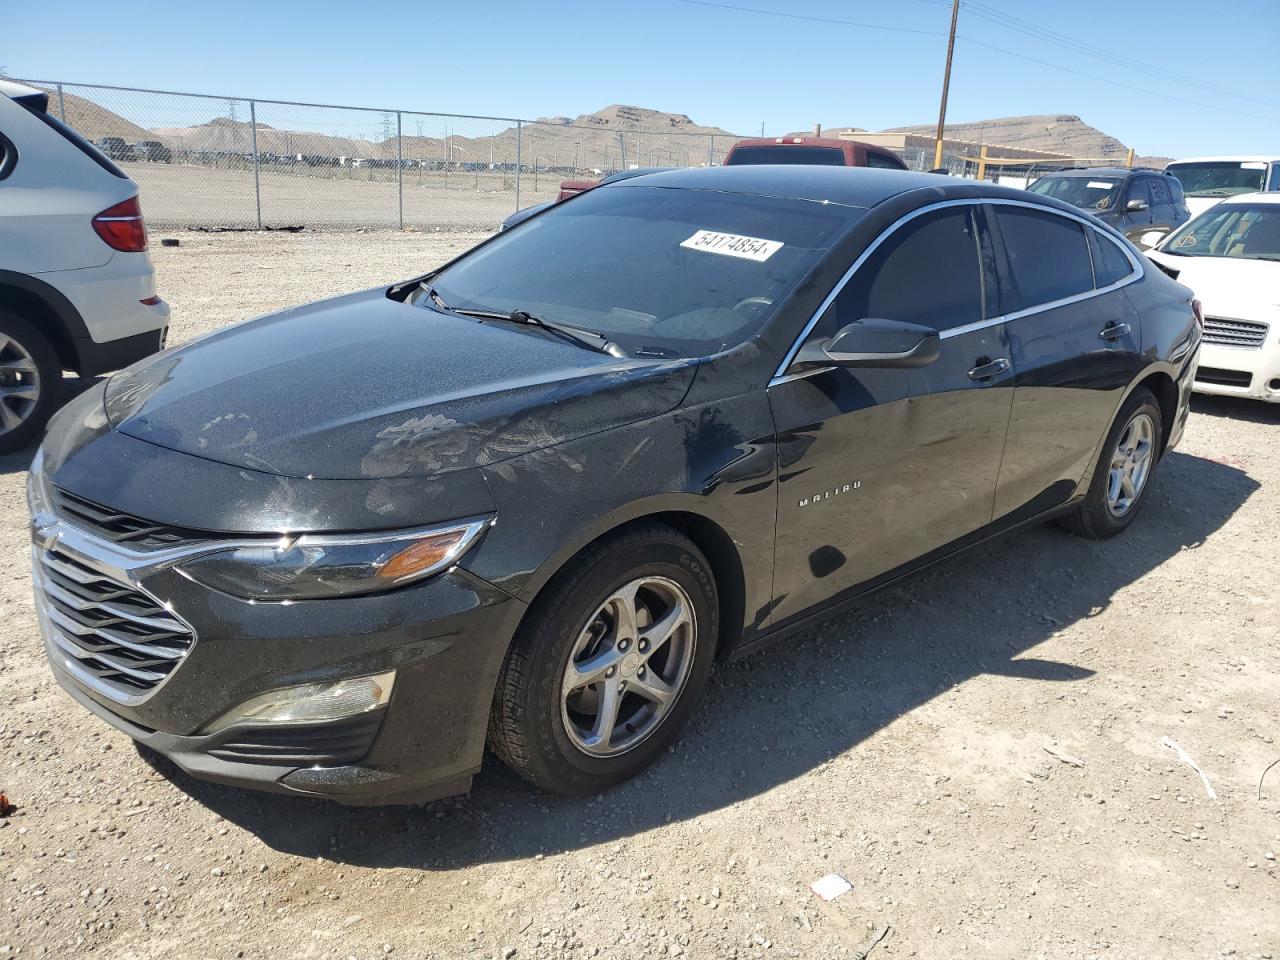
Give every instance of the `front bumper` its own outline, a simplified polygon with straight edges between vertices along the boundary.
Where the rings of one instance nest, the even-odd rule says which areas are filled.
[[[46,514],[33,523],[33,582],[46,651],[56,680],[75,700],[105,721],[198,778],[236,786],[328,798],[350,804],[414,803],[466,791],[482,757],[490,702],[497,671],[525,607],[494,586],[458,568],[411,587],[380,595],[291,603],[255,603],[230,597],[197,585],[173,570],[173,551],[133,551]],[[190,646],[165,678],[145,689],[129,689],[94,674],[102,665],[66,642],[66,603],[51,599],[58,590],[42,560],[52,551],[156,602],[191,629]],[[322,724],[238,724],[211,736],[203,731],[227,710],[268,690],[390,671],[397,671],[391,701],[385,708]]]
[[[1266,344],[1259,348],[1245,348],[1207,344],[1201,345],[1200,366],[1194,385],[1195,392],[1205,394],[1241,397],[1280,404],[1280,336],[1273,330]]]

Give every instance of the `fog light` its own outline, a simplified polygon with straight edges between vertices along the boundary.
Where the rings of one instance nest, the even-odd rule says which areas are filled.
[[[299,724],[323,722],[352,716],[383,707],[389,702],[395,679],[395,671],[389,671],[378,675],[283,688],[254,697],[229,711],[205,729],[204,734],[213,734],[237,724]]]

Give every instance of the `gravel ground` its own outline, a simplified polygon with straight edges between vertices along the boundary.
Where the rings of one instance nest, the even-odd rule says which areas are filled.
[[[988,546],[893,589],[792,642],[720,671],[682,744],[641,779],[591,801],[541,797],[493,761],[478,778],[471,798],[416,808],[358,810],[207,785],[144,761],[129,742],[72,704],[47,674],[31,605],[22,483],[29,454],[0,460],[0,787],[19,808],[0,824],[0,956],[147,958],[510,957],[855,958],[875,927],[891,925],[872,957],[1280,958],[1280,767],[1257,790],[1264,767],[1280,757],[1280,408],[1199,399],[1183,446],[1163,462],[1145,512],[1123,538],[1098,545],[1046,527]],[[181,235],[181,248],[154,248],[161,293],[173,303],[175,341],[263,311],[412,274],[476,240],[476,234]],[[842,873],[854,889],[828,904],[806,890],[826,873]],[[1173,737],[1205,770],[1218,799],[1160,738]]]

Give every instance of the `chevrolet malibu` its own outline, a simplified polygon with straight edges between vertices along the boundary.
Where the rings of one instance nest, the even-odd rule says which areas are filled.
[[[1183,433],[1201,333],[1191,295],[1108,227],[1058,201],[1000,187],[902,171],[750,166],[662,173],[581,194],[419,278],[262,317],[137,364],[79,397],[56,418],[30,470],[34,583],[46,650],[57,681],[86,709],[199,778],[354,803],[413,803],[468,790],[487,746],[537,787],[570,795],[601,790],[635,775],[668,748],[690,717],[715,663],[791,635],[872,590],[993,536],[1052,517],[1086,538],[1121,533],[1141,510],[1161,458]]]

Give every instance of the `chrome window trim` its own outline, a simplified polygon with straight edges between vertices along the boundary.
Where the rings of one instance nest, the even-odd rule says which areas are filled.
[[[1085,228],[1094,230],[1102,241],[1110,242],[1124,254],[1131,267],[1130,274],[1110,285],[1009,313],[940,331],[939,336],[944,340],[1114,292],[1145,277],[1145,268],[1136,255],[1109,232],[1109,228],[1096,219],[1032,202],[1003,198],[960,198],[928,204],[904,215],[885,228],[863,251],[820,304],[790,348],[769,382],[771,386],[832,369],[832,367],[821,367],[790,373],[786,372],[819,320],[857,271],[884,241],[903,225],[920,216],[937,210],[966,205],[984,205],[1021,207],[1075,221]]]

